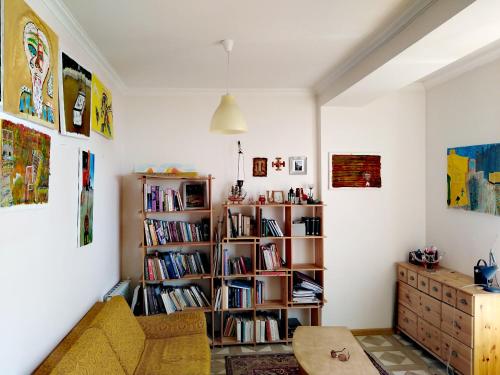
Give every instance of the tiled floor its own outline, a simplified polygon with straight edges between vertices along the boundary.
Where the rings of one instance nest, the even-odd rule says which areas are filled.
[[[390,336],[358,336],[357,338],[365,350],[373,354],[381,365],[392,375],[446,375],[446,366],[444,366],[409,341],[398,335]],[[214,348],[212,351],[212,375],[225,375],[225,356],[230,355],[238,355],[262,353],[275,353],[292,352],[292,345],[272,344],[274,345],[240,346],[232,346],[221,348]]]

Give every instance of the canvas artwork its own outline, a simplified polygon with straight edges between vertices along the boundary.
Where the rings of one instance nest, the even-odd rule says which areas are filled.
[[[92,129],[105,137],[109,139],[113,139],[113,119],[112,100],[111,91],[105,87],[94,73],[92,76],[92,121],[91,123]]]
[[[4,57],[3,61],[4,79],[4,87],[3,100],[4,110],[21,118],[55,129],[59,129],[58,68],[58,38],[49,26],[22,0],[4,0],[4,50],[9,51]]]
[[[51,140],[50,136],[27,127],[4,120],[0,120],[0,149],[1,153],[0,168],[0,207],[47,203],[49,190],[50,160],[50,150]]]
[[[63,52],[61,55],[61,69],[62,69],[60,93],[61,117],[61,133],[66,135],[86,137],[90,136],[91,111],[91,86],[92,74]]]
[[[449,207],[459,208],[474,211],[495,215],[500,215],[500,143],[490,144],[450,148],[447,151],[447,203]]]
[[[268,162],[267,158],[262,158],[258,157],[260,158],[253,158],[253,177],[267,177],[267,162]]]
[[[89,151],[81,150],[80,153],[79,169],[80,177],[79,186],[80,184],[79,195],[79,221],[78,225],[79,231],[78,246],[81,247],[92,243],[93,239],[93,219],[94,197],[94,183],[95,161],[95,155]]]
[[[334,188],[350,187],[361,188],[381,188],[381,156],[377,155],[350,155],[330,154],[331,180],[331,187]]]

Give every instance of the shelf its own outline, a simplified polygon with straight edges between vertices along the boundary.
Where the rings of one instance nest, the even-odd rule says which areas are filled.
[[[324,269],[324,267],[311,263],[300,263],[296,264],[292,264],[292,270],[295,271],[295,270],[302,271],[323,271]]]
[[[165,248],[173,247],[178,246],[208,246],[212,245],[212,242],[208,241],[204,241],[206,242],[170,242],[164,245],[158,245],[148,246],[142,245],[141,247],[148,249]]]
[[[312,303],[308,304],[300,303],[296,303],[288,302],[288,308],[293,309],[311,309],[320,308],[324,305],[321,303]]]
[[[326,207],[326,204],[321,203],[315,204],[292,204],[288,203],[278,204],[227,204],[227,203],[222,206],[225,207],[258,207],[262,208],[263,207]]]
[[[184,280],[190,280],[209,279],[213,277],[209,274],[198,274],[194,275],[186,275],[180,278],[167,279],[153,280],[147,280],[143,279],[142,281],[146,283],[158,283],[175,281]]]
[[[144,212],[141,210],[139,210],[139,214],[143,214],[143,212],[146,216],[153,215],[161,215],[176,214],[180,214],[201,213],[209,213],[212,211],[209,209],[194,209],[192,210],[188,210],[170,211],[166,211]]]
[[[250,244],[254,244],[254,242],[248,242],[251,241],[257,241],[261,238],[260,237],[252,236],[242,236],[240,237],[235,237],[237,238],[229,237],[225,237],[223,238],[223,242],[228,242],[241,244],[246,243]],[[243,241],[248,241],[246,242]]]
[[[217,311],[232,312],[236,312],[253,311],[254,309],[254,307],[250,307],[246,308],[226,308],[221,310],[217,310]]]
[[[261,304],[256,304],[256,310],[266,310],[283,309],[287,309],[287,304],[280,300],[268,300]]]
[[[134,173],[138,176],[142,178],[143,177],[149,179],[159,179],[175,181],[178,180],[199,181],[203,181],[214,180],[215,178],[211,176],[178,176],[170,174],[158,173]]]
[[[255,275],[255,273],[248,273],[246,274],[237,274],[221,276],[218,276],[218,278],[231,279],[239,278],[243,278],[254,277]]]
[[[288,274],[291,270],[288,268],[279,268],[281,269],[273,270],[259,270],[255,271],[257,272],[256,276],[261,277],[283,277],[288,276]],[[278,272],[281,274],[272,274],[275,273]]]

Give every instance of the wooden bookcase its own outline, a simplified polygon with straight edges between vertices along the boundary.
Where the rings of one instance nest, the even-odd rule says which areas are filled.
[[[242,279],[253,282],[253,306],[249,308],[224,308],[224,303],[219,310],[214,310],[215,321],[218,329],[214,329],[214,339],[213,344],[218,346],[258,344],[256,337],[256,321],[260,312],[274,312],[278,317],[280,328],[280,339],[276,341],[267,341],[263,344],[278,343],[286,344],[292,341],[288,336],[288,319],[292,311],[305,314],[308,321],[300,323],[316,326],[321,325],[321,310],[325,302],[324,295],[324,253],[323,204],[225,204],[223,208],[224,221],[221,248],[223,253],[225,248],[229,248],[238,256],[250,257],[252,262],[252,271],[243,274],[224,276],[224,261],[222,256],[221,275],[213,275],[212,304],[215,309],[216,288],[229,280]],[[292,297],[294,270],[307,274],[323,287],[323,292],[319,298],[319,303],[301,304],[294,303]],[[247,319],[253,319],[254,325],[253,340],[244,342],[237,341],[235,337],[224,337],[224,326],[229,313],[245,314]],[[260,265],[259,246],[274,243],[278,246],[281,255],[285,262],[284,266],[276,270],[280,275],[274,275]],[[253,236],[240,237],[232,238],[229,229],[229,211],[233,214],[242,213],[255,219],[255,232]],[[320,217],[320,235],[292,236],[292,224],[294,220],[303,216],[314,217]],[[283,237],[261,237],[261,221],[262,217],[271,217],[276,219],[283,233]],[[262,280],[269,284],[274,283],[274,294],[278,294],[260,304],[256,304],[257,280]],[[297,256],[298,247],[301,251],[301,256],[308,257],[305,261]]]
[[[141,206],[140,214],[142,218],[140,231],[142,240],[140,247],[142,249],[141,268],[143,271],[141,281],[143,289],[149,284],[159,284],[177,286],[194,283],[198,285],[201,282],[210,284],[203,289],[208,300],[212,302],[213,280],[213,254],[212,254],[214,242],[213,234],[212,191],[212,185],[213,177],[209,175],[205,177],[174,177],[163,174],[137,174],[142,185]],[[152,281],[146,280],[144,273],[144,263],[146,255],[150,254],[156,251],[163,251],[174,250],[182,252],[192,250],[190,249],[205,250],[210,263],[210,271],[204,274],[186,275],[179,279],[165,279]],[[187,209],[176,211],[148,212],[146,207],[144,207],[144,188],[145,184],[156,185],[174,189],[182,192],[183,183],[200,182],[206,184],[206,199],[208,200],[204,209]],[[145,240],[145,230],[143,222],[147,219],[155,219],[171,221],[180,221],[197,222],[203,219],[209,219],[209,240],[201,242],[169,242],[164,245],[148,246]],[[213,337],[213,324],[214,318],[213,303],[209,307],[203,308],[187,308],[184,310],[201,310],[206,313],[208,326],[208,335]]]

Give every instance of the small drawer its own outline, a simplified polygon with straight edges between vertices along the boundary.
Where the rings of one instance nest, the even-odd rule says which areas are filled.
[[[399,303],[403,305],[412,311],[416,313],[420,311],[420,293],[415,289],[402,282],[399,282],[398,299]]]
[[[442,301],[452,306],[456,306],[456,289],[448,286],[447,285],[443,285],[442,290]]]
[[[407,270],[407,279],[408,284],[415,288],[417,288],[418,287],[417,274],[416,272],[411,270]]]
[[[469,347],[472,347],[473,341],[472,329],[473,325],[473,318],[469,315],[446,304],[442,302],[441,325],[441,330],[445,333],[451,336]]]
[[[398,280],[400,281],[407,282],[407,269],[405,267],[399,266],[398,267]]]
[[[441,357],[446,363],[449,359],[452,367],[457,370],[464,375],[468,375],[472,374],[472,351],[470,348],[454,339],[448,335],[441,333],[441,344],[442,350]]]
[[[430,323],[436,327],[440,327],[441,323],[441,302],[431,297],[421,293],[420,299],[421,303],[421,315],[426,321]]]
[[[402,305],[400,303],[398,306],[398,324],[399,328],[415,338],[417,337],[417,314],[413,312]]]
[[[421,344],[425,346],[431,350],[440,357],[442,355],[441,344],[441,332],[440,330],[424,320],[425,319],[418,318],[418,339]]]
[[[429,294],[433,297],[439,300],[442,300],[442,284],[434,280],[430,279],[429,282]]]
[[[474,314],[474,309],[473,296],[464,292],[460,290],[458,290],[456,296],[456,307],[460,310],[468,314],[473,316]]]
[[[425,276],[423,276],[419,274],[417,278],[418,282],[418,289],[423,292],[427,294],[429,293],[429,278]]]

